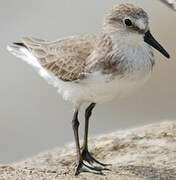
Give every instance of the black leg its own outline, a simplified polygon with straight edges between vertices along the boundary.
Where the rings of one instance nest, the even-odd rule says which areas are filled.
[[[77,161],[82,160],[80,150],[79,138],[78,129],[79,125],[78,116],[78,110],[76,110],[73,117],[72,124],[73,129],[74,133],[75,142],[76,146],[77,160]]]
[[[91,103],[87,108],[85,112],[85,128],[84,137],[84,141],[82,149],[82,159],[86,161],[90,164],[96,166],[94,167],[99,167],[99,169],[104,170],[108,170],[110,169],[104,168],[104,166],[108,166],[111,164],[104,164],[98,161],[93,157],[91,155],[88,150],[88,132],[89,120],[92,113],[92,111],[96,104],[95,103]]]
[[[89,119],[92,113],[92,111],[96,104],[95,103],[91,103],[87,108],[85,112],[85,123],[84,138],[83,149],[88,149],[88,131],[89,123]]]
[[[79,136],[78,129],[79,125],[78,116],[78,110],[76,110],[73,117],[72,124],[73,129],[74,133],[75,142],[76,146],[77,158],[76,164],[75,175],[77,175],[81,172],[90,172],[98,174],[102,174],[100,169],[98,168],[94,168],[90,167],[83,163],[83,161],[82,156],[80,151]]]

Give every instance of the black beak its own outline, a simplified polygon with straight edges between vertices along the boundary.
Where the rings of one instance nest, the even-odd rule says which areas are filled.
[[[145,33],[144,40],[144,41],[156,49],[164,55],[165,57],[170,58],[170,56],[167,52],[155,39],[152,35],[149,30]]]

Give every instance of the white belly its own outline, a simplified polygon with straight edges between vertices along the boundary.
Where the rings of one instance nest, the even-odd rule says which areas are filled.
[[[101,73],[97,72],[92,74],[88,79],[82,80],[82,81],[78,83],[72,82],[64,82],[59,80],[58,83],[58,92],[62,95],[64,99],[69,101],[73,103],[75,106],[79,106],[81,103],[86,102],[102,103],[119,99],[126,96],[135,89],[141,86],[150,77],[151,71],[147,71],[149,72],[140,72],[132,76],[127,76],[122,78],[116,77],[112,80],[110,80],[108,75],[102,75]]]

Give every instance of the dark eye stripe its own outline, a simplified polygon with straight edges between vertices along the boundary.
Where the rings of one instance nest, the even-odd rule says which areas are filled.
[[[145,30],[144,29],[140,29],[140,28],[134,25],[133,24],[132,28],[135,32],[136,31],[141,34],[145,33]]]

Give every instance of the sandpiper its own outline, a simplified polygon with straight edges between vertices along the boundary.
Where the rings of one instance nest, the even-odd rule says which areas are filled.
[[[89,121],[92,111],[96,104],[107,102],[127,96],[131,92],[142,85],[150,77],[154,64],[155,64],[153,52],[151,46],[152,46],[162,53],[165,57],[169,58],[169,55],[166,51],[154,38],[151,34],[149,27],[149,19],[147,14],[143,9],[131,4],[121,4],[114,7],[105,14],[104,22],[101,31],[97,34],[78,36],[73,36],[53,41],[47,41],[31,37],[22,37],[21,41],[8,46],[8,50],[13,54],[27,62],[29,64],[36,68],[40,75],[44,78],[51,84],[57,88],[58,92],[62,95],[64,99],[71,102],[74,108],[74,113],[72,123],[74,134],[77,155],[75,171],[75,176],[82,172],[102,173],[103,170],[107,170],[107,164],[104,164],[96,160],[88,151],[88,131]],[[80,107],[85,101],[90,103],[85,112],[85,125],[84,140],[82,148],[80,146],[78,128],[79,127],[78,114]]]

